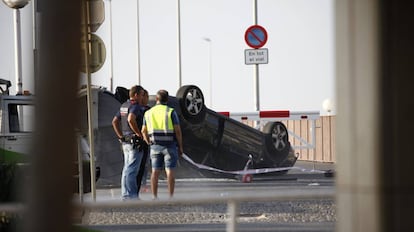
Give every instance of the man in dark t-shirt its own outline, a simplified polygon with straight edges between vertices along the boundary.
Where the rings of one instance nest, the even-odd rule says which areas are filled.
[[[112,124],[113,128],[122,146],[124,158],[124,164],[121,179],[121,195],[122,200],[134,199],[138,199],[139,196],[138,187],[136,180],[143,154],[143,150],[141,146],[137,146],[137,141],[142,140],[142,135],[141,130],[143,119],[143,114],[140,103],[144,95],[144,90],[140,85],[132,86],[129,92],[130,98],[128,101],[122,104],[118,113],[113,117]]]

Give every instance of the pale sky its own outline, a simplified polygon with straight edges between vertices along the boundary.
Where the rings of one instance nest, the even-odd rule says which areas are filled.
[[[263,47],[269,50],[268,64],[259,64],[260,110],[320,111],[322,115],[326,114],[322,107],[323,101],[328,98],[334,102],[335,97],[334,10],[334,0],[257,0],[258,12],[258,24],[266,29],[268,36],[267,42]],[[206,105],[216,111],[249,112],[255,111],[254,76],[254,66],[245,64],[244,49],[251,49],[245,42],[244,35],[247,28],[254,24],[253,13],[253,0],[181,0],[181,57],[182,85],[194,84],[200,87],[204,94]],[[177,0],[139,0],[140,63],[141,85],[153,94],[160,89],[166,89],[174,96],[178,89],[177,52]],[[109,89],[111,70],[110,14],[112,8],[112,52],[114,86],[122,86],[127,88],[138,83],[137,0],[105,0],[105,20],[96,33],[105,43],[107,56],[104,66],[97,72],[92,75],[92,83]],[[13,11],[0,2],[0,78],[12,80],[12,94],[15,93],[13,18]],[[23,88],[33,91],[32,18],[32,6],[30,2],[22,11]],[[210,88],[209,71],[212,75],[212,92]],[[209,62],[210,54],[209,46],[211,46],[211,67]],[[209,38],[211,42],[202,39]]]

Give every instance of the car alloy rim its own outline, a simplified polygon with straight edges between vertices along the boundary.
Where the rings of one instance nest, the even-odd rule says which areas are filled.
[[[192,115],[196,115],[201,112],[203,105],[203,100],[200,93],[196,90],[198,89],[192,89],[191,91],[190,89],[186,96],[186,107],[188,112]]]
[[[285,142],[287,134],[287,131],[283,129],[281,125],[279,124],[273,128],[272,138],[273,142],[273,143],[276,149],[280,151],[284,149],[287,145],[287,143]]]

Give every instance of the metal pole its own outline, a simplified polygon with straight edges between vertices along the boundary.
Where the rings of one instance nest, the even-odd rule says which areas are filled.
[[[259,66],[258,64],[254,64],[254,86],[255,104],[255,109],[256,111],[260,111],[260,99],[259,76]],[[257,0],[254,0],[253,3],[253,9],[254,25],[257,25],[258,23],[257,10]]]
[[[140,61],[140,34],[139,17],[139,0],[137,0],[137,69],[138,81],[138,85],[141,85],[141,78]]]
[[[177,0],[177,55],[178,53],[177,62],[178,68],[177,66],[178,74],[178,85],[179,89],[182,85],[181,68],[181,30],[180,7],[180,0]]]
[[[209,44],[209,80],[210,96],[210,108],[213,108],[213,100],[212,102],[213,96],[213,90],[212,81],[213,83],[212,78],[212,42],[210,39]]]
[[[315,170],[316,154],[316,123],[315,121],[317,120],[312,120],[311,123],[311,127],[312,133],[311,131],[312,141],[313,158],[313,170]]]
[[[210,99],[210,108],[213,108],[212,98],[213,94],[212,81],[212,40],[210,38],[206,37],[205,37],[202,39],[206,41],[207,43],[208,41],[209,49],[209,55],[208,53],[209,59],[208,68],[209,74],[208,72],[209,77],[209,81]]]
[[[37,16],[37,0],[32,0],[32,25],[33,33],[32,31],[33,37],[33,52],[34,76],[34,85],[36,84],[38,77],[38,32],[37,23],[38,25]]]
[[[109,21],[110,37],[110,64],[111,62],[110,71],[110,91],[112,92],[114,91],[113,84],[113,42],[112,25],[112,0],[109,0],[109,7],[110,17]]]
[[[91,180],[90,178],[91,184],[91,192],[93,201],[96,201],[95,170],[94,142],[93,123],[92,97],[91,88],[91,73],[89,68],[91,52],[90,37],[91,36],[90,32],[89,19],[90,19],[89,14],[89,5],[87,0],[83,0],[83,14],[85,25],[84,23],[83,34],[85,42],[84,46],[85,52],[85,71],[87,75],[87,96],[88,118],[88,129],[90,152],[90,166]]]
[[[14,26],[15,46],[15,68],[16,88],[16,94],[22,94],[22,70],[21,65],[22,67],[21,50],[21,31],[20,14],[20,10],[18,9],[13,9],[14,22]]]
[[[83,180],[83,155],[81,147],[82,146],[81,141],[82,143],[81,139],[82,139],[80,134],[77,134],[77,148],[78,154],[77,158],[78,164],[78,182],[79,194],[80,202],[83,203],[83,195],[84,191]]]
[[[229,232],[236,232],[237,230],[237,217],[239,209],[239,203],[236,201],[231,200],[231,201],[228,202],[228,219],[226,231]]]

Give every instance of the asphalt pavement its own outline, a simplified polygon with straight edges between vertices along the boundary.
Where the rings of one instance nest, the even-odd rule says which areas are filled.
[[[144,192],[140,194],[140,200],[123,203],[120,199],[120,188],[97,189],[95,203],[90,193],[84,195],[83,202],[91,207],[87,207],[83,210],[78,218],[79,225],[101,231],[226,231],[231,215],[229,202],[237,201],[237,231],[334,231],[336,219],[336,205],[334,200],[335,188],[335,165],[330,163],[318,163],[302,161],[298,161],[294,168],[284,175],[276,175],[254,176],[251,182],[245,183],[236,178],[178,178],[176,184],[175,198],[169,199],[165,180],[160,180],[159,191],[159,201],[153,201],[150,192]],[[79,201],[78,197],[73,201]]]

